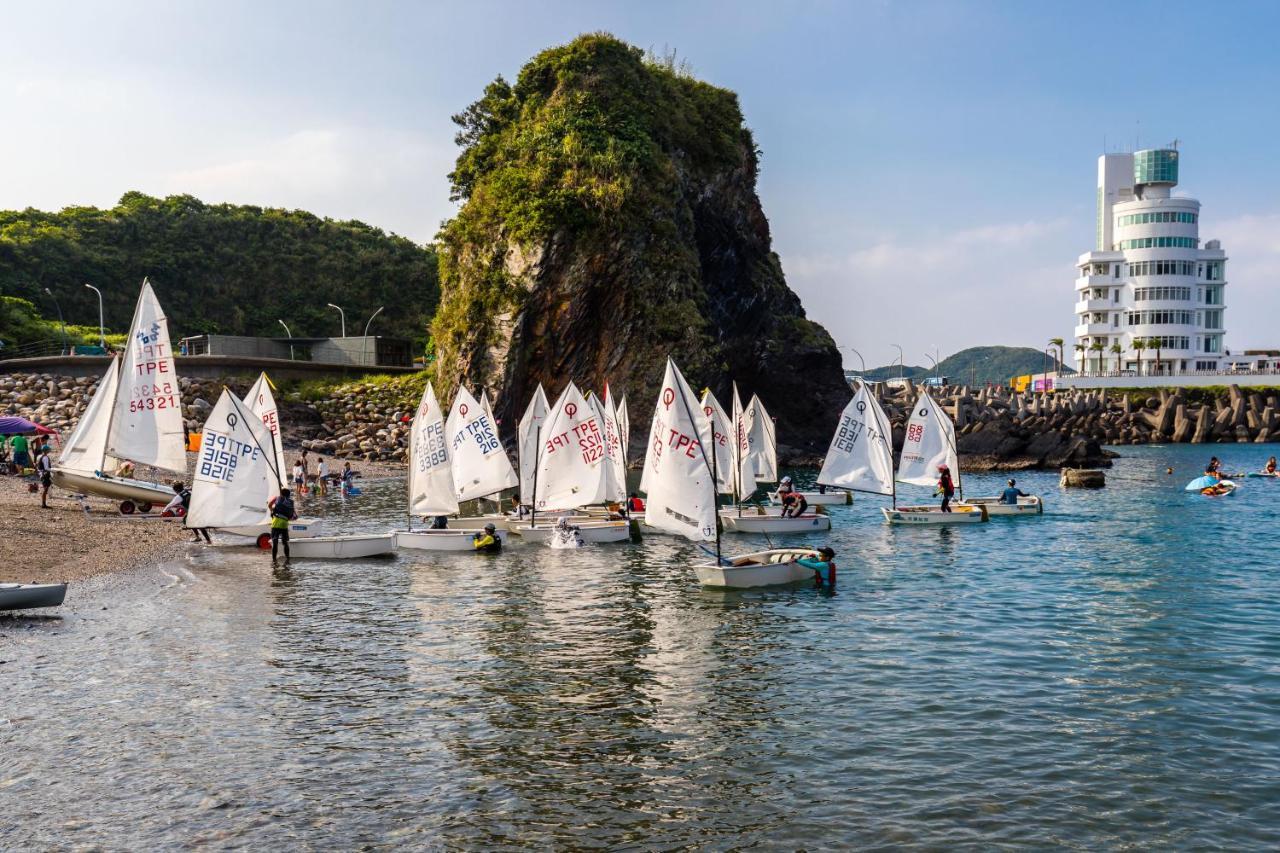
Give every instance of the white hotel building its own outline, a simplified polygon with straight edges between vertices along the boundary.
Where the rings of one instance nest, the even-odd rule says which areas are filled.
[[[1217,370],[1224,368],[1225,254],[1217,240],[1202,242],[1199,237],[1200,202],[1190,198],[1171,196],[1178,179],[1179,151],[1172,149],[1150,149],[1133,153],[1104,155],[1098,160],[1097,235],[1095,250],[1080,256],[1077,263],[1075,349],[1065,355],[1078,370],[1083,358],[1085,374],[1122,372],[1146,375],[1175,375]],[[1132,345],[1136,338],[1148,344],[1140,355]]]

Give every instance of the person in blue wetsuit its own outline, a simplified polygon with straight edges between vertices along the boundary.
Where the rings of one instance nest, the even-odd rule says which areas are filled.
[[[1016,505],[1019,497],[1029,496],[1016,487],[1016,481],[1012,478],[1007,481],[1008,487],[1002,492],[1001,499],[1001,503],[1011,505]]]
[[[834,589],[836,578],[836,565],[834,561],[835,552],[831,547],[823,546],[817,550],[818,557],[808,557],[797,560],[797,564],[814,571],[815,588],[825,588]]]

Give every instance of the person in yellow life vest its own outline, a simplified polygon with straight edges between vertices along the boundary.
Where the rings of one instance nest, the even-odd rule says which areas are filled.
[[[272,560],[272,567],[278,566],[277,562],[279,543],[283,543],[284,556],[286,565],[290,562],[289,539],[289,522],[298,518],[290,489],[282,488],[278,497],[271,499],[268,503],[268,508],[271,514],[270,524],[271,528]]]
[[[484,553],[496,553],[501,551],[502,547],[502,540],[497,536],[496,527],[493,523],[487,523],[482,531],[476,533],[473,537],[473,548],[475,552]]]

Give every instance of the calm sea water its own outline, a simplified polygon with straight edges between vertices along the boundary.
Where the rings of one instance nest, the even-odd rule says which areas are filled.
[[[689,568],[697,548],[668,537],[570,552],[514,545],[503,558],[430,554],[356,563],[299,562],[289,578],[272,578],[262,555],[245,549],[205,548],[160,569],[74,587],[59,619],[0,618],[0,848],[225,846],[416,847],[989,847],[1273,848],[1280,844],[1280,597],[1276,553],[1280,482],[1249,480],[1235,497],[1211,500],[1181,491],[1212,451],[1232,469],[1257,468],[1272,448],[1126,448],[1102,492],[1061,491],[1053,474],[1024,474],[1019,485],[1046,497],[1046,515],[949,530],[886,527],[872,497],[832,510],[841,581],[835,596],[796,588],[735,594],[701,591]],[[402,483],[371,483],[358,501],[327,500],[323,510],[348,529],[377,529],[397,518]],[[971,475],[965,490],[991,493],[1003,477]],[[730,549],[756,547],[758,539],[726,537]]]

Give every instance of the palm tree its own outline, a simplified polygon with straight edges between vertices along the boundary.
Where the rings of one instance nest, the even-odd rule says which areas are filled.
[[[1102,374],[1102,355],[1101,355],[1105,348],[1103,344],[1099,341],[1095,340],[1089,347],[1090,351],[1096,353],[1097,363],[1097,373]]]
[[[1154,338],[1148,339],[1148,344],[1156,349],[1157,356],[1156,359],[1156,371],[1157,375],[1162,375],[1162,366],[1161,349],[1162,341],[1160,337],[1156,337]]]
[[[1121,367],[1121,361],[1120,357],[1123,351],[1123,349],[1118,342],[1112,344],[1110,348],[1110,352],[1115,355],[1115,372],[1119,374]]]
[[[1136,352],[1137,356],[1137,375],[1142,376],[1142,352],[1147,346],[1146,340],[1142,338],[1133,338],[1132,347]]]
[[[1082,375],[1085,371],[1085,367],[1084,363],[1086,346],[1081,343],[1076,343],[1074,346],[1080,360],[1080,372]]]
[[[1063,338],[1054,338],[1049,340],[1049,345],[1056,348],[1058,353],[1056,368],[1056,372],[1061,373],[1061,367],[1063,347],[1065,342]]]

